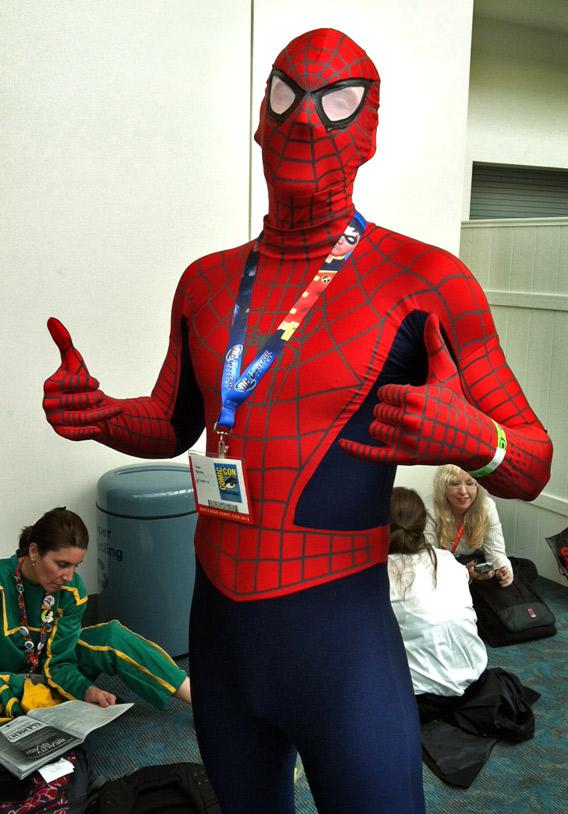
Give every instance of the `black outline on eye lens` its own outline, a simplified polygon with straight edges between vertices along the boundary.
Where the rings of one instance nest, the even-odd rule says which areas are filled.
[[[349,79],[347,80],[341,80],[323,89],[312,94],[317,112],[320,118],[328,130],[338,129],[342,129],[346,127],[356,119],[364,104],[372,83],[372,80],[362,79]],[[331,93],[346,87],[360,87],[363,86],[363,93],[360,101],[353,113],[344,119],[332,120],[325,114],[323,107],[323,97]]]
[[[357,118],[365,102],[373,80],[358,78],[340,80],[330,85],[314,91],[306,91],[279,69],[273,68],[270,78],[270,88],[267,98],[267,111],[271,118],[281,124],[291,115],[305,95],[310,95],[313,99],[316,110],[320,119],[328,131],[345,128]],[[332,120],[325,114],[322,102],[323,96],[346,87],[362,87],[364,90],[360,101],[354,112],[344,119]],[[275,75],[287,85],[294,94],[294,99],[289,107],[281,114],[276,113],[271,107],[270,98],[272,87],[272,80]]]
[[[297,106],[305,94],[307,93],[289,77],[278,69],[273,69],[270,78],[270,89],[268,95],[267,111],[271,117],[280,123],[284,122]],[[273,76],[277,77],[287,85],[294,94],[294,99],[289,107],[281,114],[276,113],[273,109],[270,100]]]

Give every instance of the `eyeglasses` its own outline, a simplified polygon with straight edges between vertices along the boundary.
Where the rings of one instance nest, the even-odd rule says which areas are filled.
[[[451,480],[447,482],[447,488],[453,490],[457,490],[464,486],[469,490],[477,489],[478,485],[473,479],[468,479],[467,481],[463,481]]]

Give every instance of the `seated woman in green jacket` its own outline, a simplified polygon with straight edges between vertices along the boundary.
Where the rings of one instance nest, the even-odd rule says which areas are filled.
[[[20,704],[26,677],[47,684],[56,700],[79,699],[105,707],[117,702],[114,695],[99,688],[94,682],[101,673],[116,674],[141,697],[158,707],[163,706],[171,695],[175,695],[187,703],[191,702],[189,678],[161,647],[134,633],[115,620],[83,629],[81,624],[88,597],[84,584],[76,570],[83,560],[88,544],[88,532],[80,517],[64,508],[54,508],[32,525],[22,529],[18,552],[9,558],[0,560],[0,580],[2,631],[0,638],[0,715],[14,717],[22,712]]]

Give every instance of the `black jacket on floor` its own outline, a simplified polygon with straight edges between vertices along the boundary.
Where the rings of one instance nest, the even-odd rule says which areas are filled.
[[[466,788],[471,784],[483,766],[496,742],[501,739],[513,742],[518,742],[532,738],[534,733],[535,719],[531,707],[541,695],[523,685],[515,675],[499,668],[489,668],[461,696],[445,697],[428,694],[417,696],[421,722],[423,757],[425,762],[436,775],[449,784]]]

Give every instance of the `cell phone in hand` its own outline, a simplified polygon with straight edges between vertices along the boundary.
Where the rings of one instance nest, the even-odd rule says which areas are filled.
[[[491,563],[485,562],[481,562],[476,564],[475,562],[474,569],[477,574],[486,574],[494,569]]]

